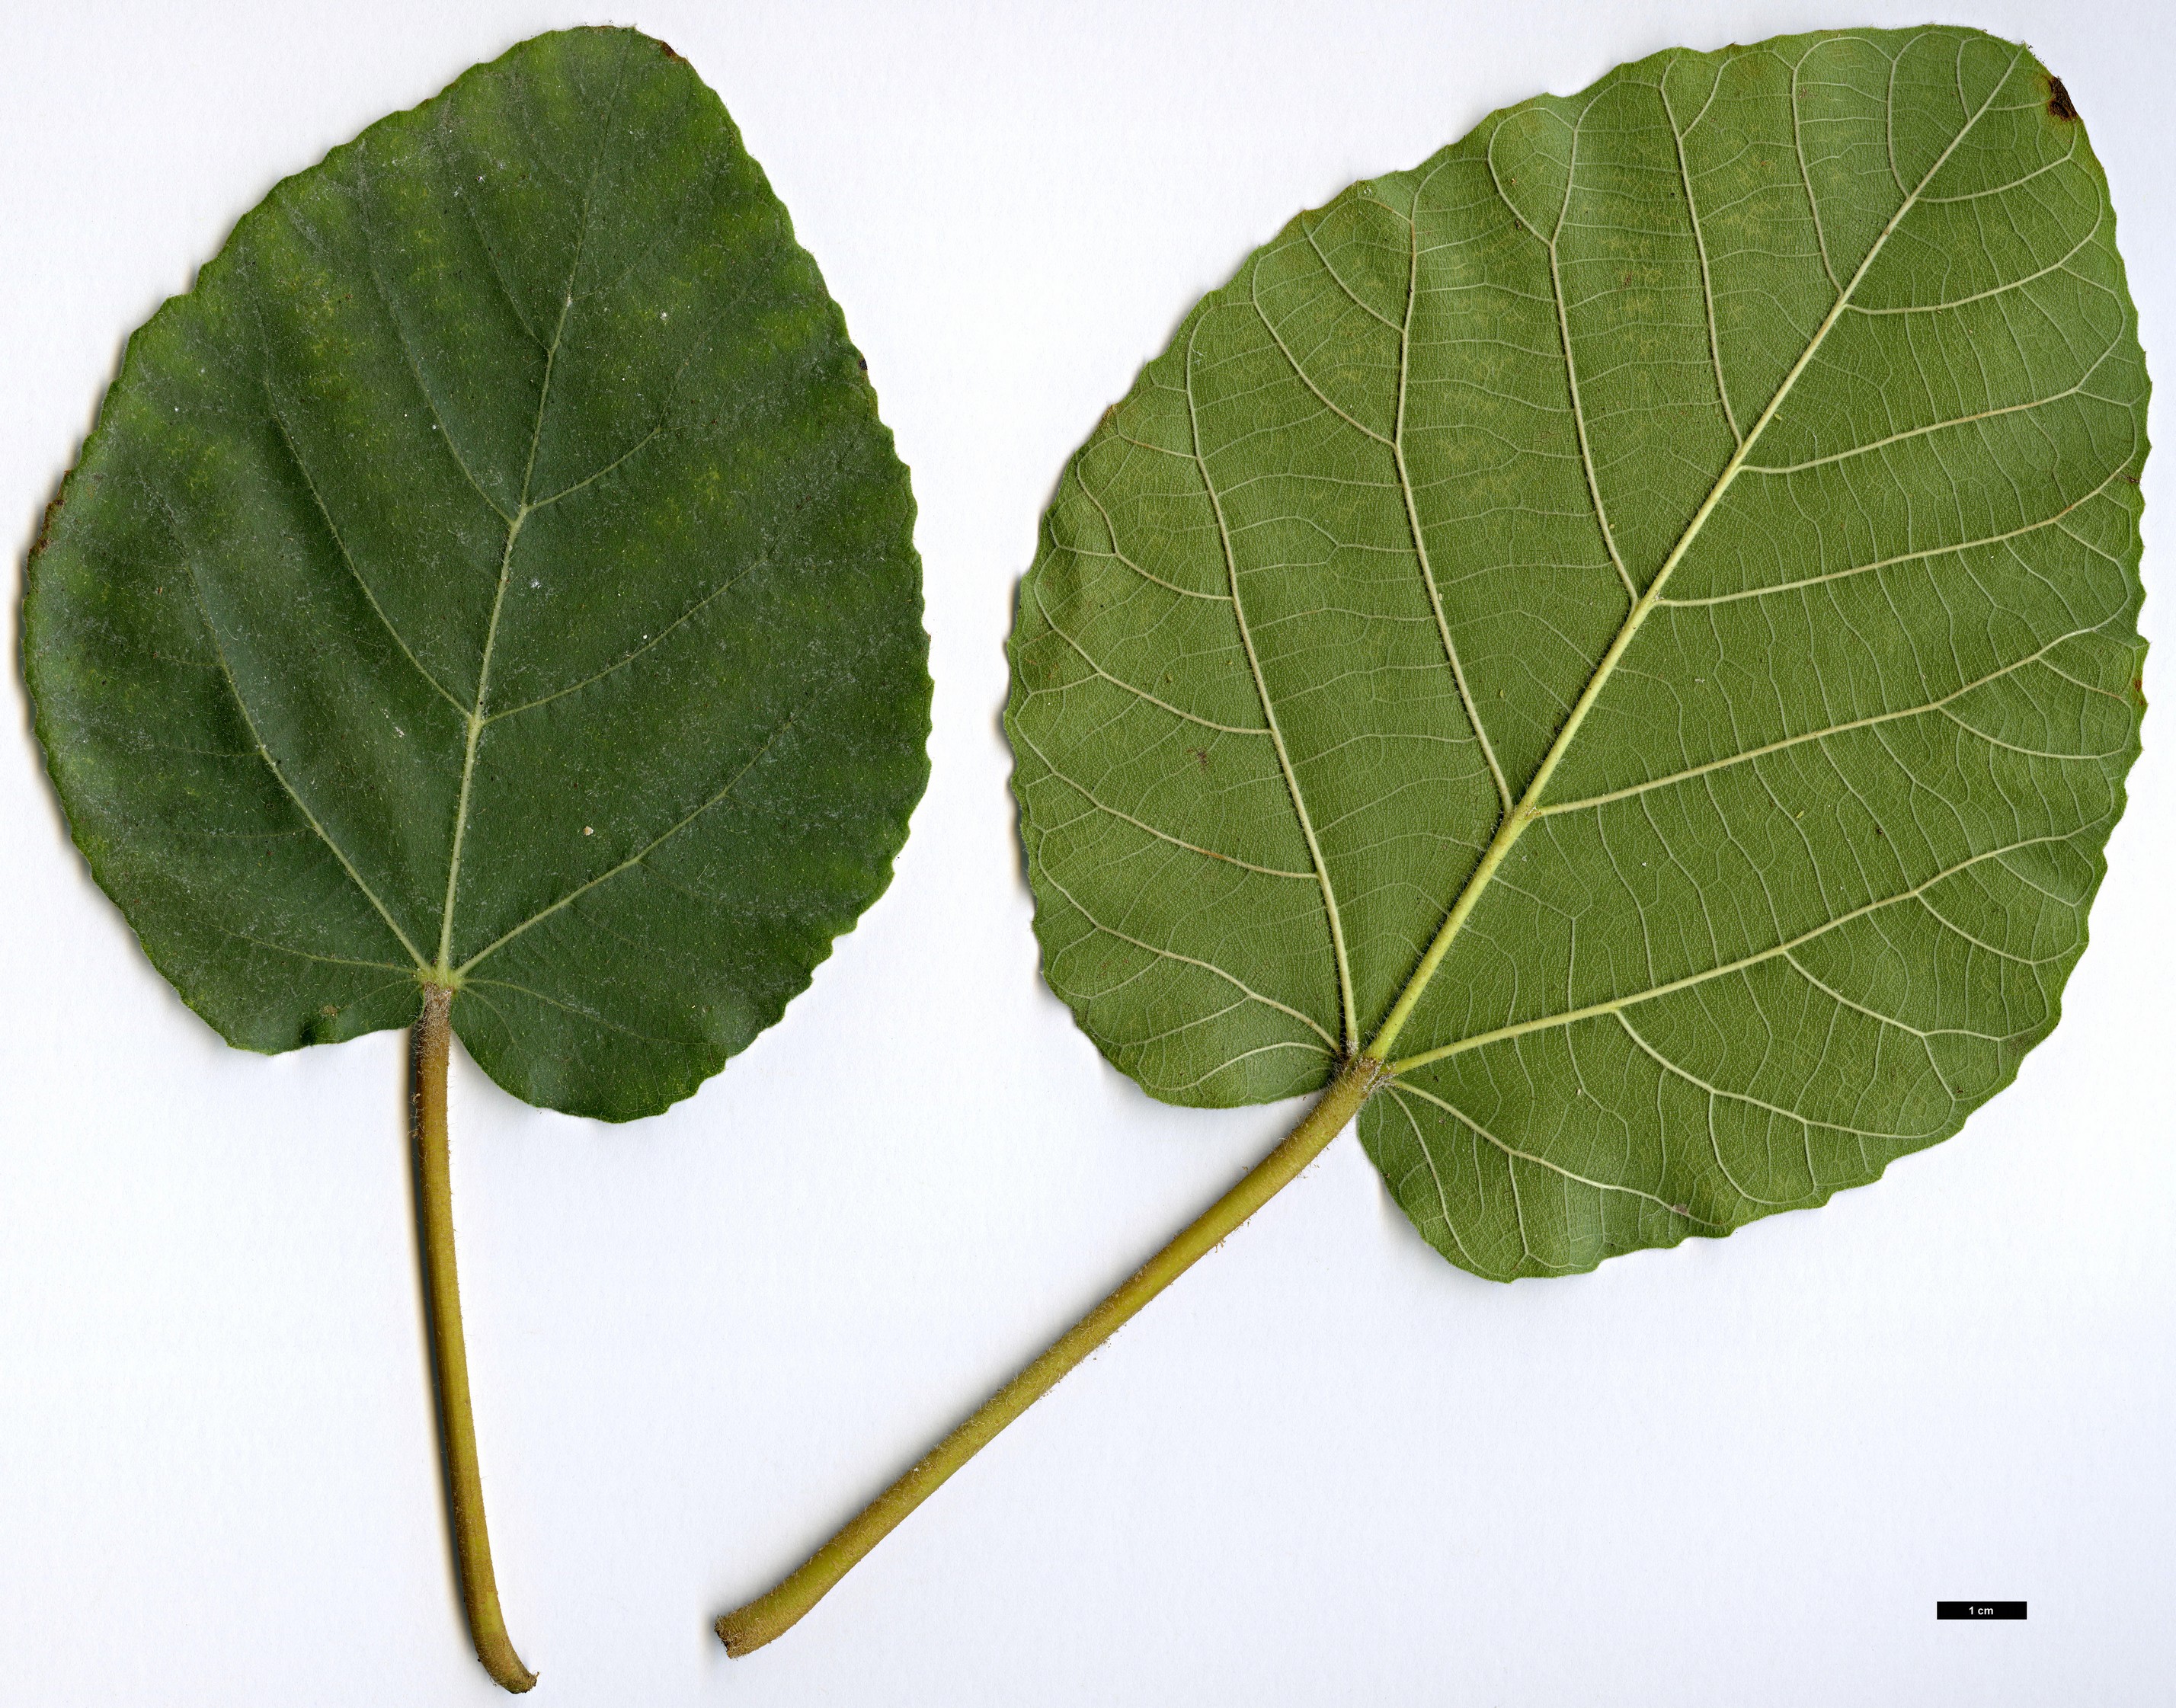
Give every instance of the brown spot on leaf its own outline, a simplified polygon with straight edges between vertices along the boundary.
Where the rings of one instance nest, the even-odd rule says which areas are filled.
[[[39,533],[32,548],[33,556],[43,551],[48,542],[55,519],[63,504],[64,494],[57,494],[48,503],[45,509]]]
[[[683,56],[679,55],[669,44],[659,40],[656,44],[663,54],[667,59],[677,62],[683,60]]]
[[[1189,754],[1196,759],[1201,770],[1205,773],[1208,770],[1210,764],[1210,755],[1205,748],[1189,748]]]
[[[2048,81],[2048,112],[2056,119],[2065,122],[2076,122],[2079,116],[2060,79],[2050,75]]]

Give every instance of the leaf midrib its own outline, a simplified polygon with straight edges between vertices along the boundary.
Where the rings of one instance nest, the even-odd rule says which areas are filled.
[[[530,498],[557,357],[576,297],[574,288],[589,237],[595,188],[624,84],[629,46],[623,43],[583,195],[574,251],[563,291],[561,312],[546,358],[517,508],[510,516],[483,490],[457,447],[422,375],[397,315],[391,315],[404,354],[439,427],[438,437],[477,495],[507,528],[473,703],[465,708],[422,664],[394,623],[352,558],[272,399],[267,404],[283,444],[295,461],[343,561],[399,649],[425,682],[451,705],[465,724],[463,759],[435,962],[427,960],[295,786],[264,742],[204,597],[193,554],[184,552],[195,602],[231,695],[260,758],[315,835],[411,959],[418,983],[458,989],[474,967],[492,953],[598,884],[638,863],[657,846],[725,797],[793,720],[789,716],[724,788],[630,857],[511,928],[457,967],[452,964],[451,944],[476,765],[483,731],[500,715],[487,710],[492,661],[515,547],[527,517],[611,471],[657,436],[661,426],[598,472],[534,503]],[[384,296],[373,260],[373,282]]]
[[[574,286],[586,248],[596,182],[609,142],[611,127],[624,83],[628,47],[623,41],[612,90],[599,126],[599,139],[584,191],[575,243],[562,296],[562,307],[547,355],[516,512],[508,521],[506,539],[479,667],[476,700],[467,714],[463,767],[450,851],[437,961],[427,971],[426,983],[455,987],[460,978],[451,964],[451,945],[458,889],[476,757],[486,724],[492,666],[515,547],[523,526],[532,510],[530,498],[558,351],[574,302]]]
[[[1851,302],[1852,297],[1920,196],[2007,85],[2023,53],[2019,50],[1983,100],[1901,201],[1749,432],[1744,437],[1646,589],[1631,608],[1514,808],[1508,813],[1379,1031],[1361,1055],[1394,1075],[1487,1042],[1583,1017],[1586,1011],[1544,1017],[1402,1058],[1392,1058],[1389,1053],[1466,920],[1526,828],[1542,816],[1541,797],[1586,716],[1662,595],[1667,582],[1748,461],[1751,453]],[[1567,374],[1574,386],[1573,412],[1585,455],[1585,420],[1577,403],[1574,356],[1566,327],[1564,348]],[[1576,129],[1575,151],[1566,177],[1566,206],[1575,185]],[[1808,182],[1809,211],[1819,231],[1819,210]],[[1618,561],[1605,522],[1601,522],[1613,564]],[[1887,104],[1888,122],[1894,128],[1893,91]],[[1697,215],[1688,200],[1688,221],[1697,230]],[[1555,242],[1548,241],[1555,281]],[[1515,206],[1512,215],[1532,232]],[[1592,494],[1600,522],[1600,492]],[[1760,957],[1784,952],[1788,944]],[[1557,290],[1560,318],[1564,297]],[[1602,1006],[1612,1012],[1622,1002]]]

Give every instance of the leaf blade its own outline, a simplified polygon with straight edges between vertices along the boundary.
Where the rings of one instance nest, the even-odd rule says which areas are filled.
[[[688,66],[634,31],[569,31],[527,42],[275,188],[198,278],[137,334],[30,574],[24,657],[49,764],[79,843],[163,972],[231,1041],[272,1050],[413,1020],[424,980],[490,971],[526,993],[457,1002],[454,1025],[487,1071],[519,1095],[577,1112],[628,1119],[684,1096],[776,1016],[888,878],[926,774],[928,690],[911,494],[838,310],[721,106]],[[623,895],[626,878],[671,842],[675,884]],[[148,746],[156,728],[196,753],[178,771]],[[762,755],[797,767],[796,787],[753,775]],[[218,857],[239,836],[258,851],[243,870]],[[405,993],[379,988],[388,966],[411,972]]]
[[[1296,613],[1290,698],[1341,694],[1298,737],[1299,765],[1354,797],[1336,827],[1374,817],[1374,846],[1336,846],[1371,1053],[1399,1055],[1399,1096],[1369,1104],[1362,1135],[1410,1216],[1451,1259],[1486,1274],[1556,1273],[1827,1195],[1954,1129],[2051,1025],[2136,739],[2136,487],[2145,383],[2103,182],[2078,126],[2048,109],[2046,74],[2022,50],[1967,30],[1808,37],[1625,66],[1579,96],[1510,108],[1420,169],[1361,186],[1292,225],[1189,317],[1183,340],[1219,324],[1203,373],[1226,377],[1227,476],[1259,555],[1232,574]],[[1098,560],[1156,552],[1164,586],[1189,586],[1184,525],[1141,504],[1112,437],[1154,443],[1154,391],[1174,383],[1167,354],[1088,443],[1069,474],[1111,534],[1060,492],[1015,635],[1016,775],[1049,977],[1120,1066],[1177,1101],[1242,1101],[1321,1084],[1327,1063],[1272,1081],[1243,1067],[1254,1041],[1196,1022],[1191,1057],[1166,1067],[1106,1043],[1161,1004],[1164,1036],[1180,1036],[1183,993],[1080,981],[1080,938],[1042,920],[1055,873],[1083,920],[1128,918],[1141,942],[1215,941],[1233,983],[1248,986],[1306,933],[1270,951],[1175,852],[1148,881],[1049,830],[1058,744],[1129,782],[1145,822],[1173,786],[1161,731],[1123,755],[1028,612],[1056,594],[1069,623],[1170,596],[1113,590]],[[1443,793],[1446,769],[1398,764],[1395,719],[1419,713],[1497,797]],[[1982,914],[2007,930],[2059,945],[2003,984],[2000,933],[1952,938]],[[2005,197],[2037,199],[1968,250],[1955,210]],[[1427,586],[1434,623],[1389,601],[1387,563]],[[1134,644],[1129,666],[1194,669],[1216,655]],[[1934,1009],[1894,1025],[1897,979],[1934,990]],[[1864,1080],[1849,1108],[1823,1100],[1836,1072]],[[1902,906],[1927,916],[1902,947],[1886,941]],[[1195,846],[1233,830],[1196,804]],[[1409,635],[1437,628],[1436,679]],[[1085,705],[1053,734],[1053,691]],[[1968,593],[1916,586],[1939,563]],[[1411,521],[1402,552],[1390,522],[1395,497]]]

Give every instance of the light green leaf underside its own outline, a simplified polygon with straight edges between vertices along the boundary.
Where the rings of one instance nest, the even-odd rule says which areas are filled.
[[[1825,1199],[1954,1132],[2054,1024],[2138,738],[2139,486],[2148,388],[2103,177],[2079,123],[2026,50],[1967,30],[1810,35],[1624,66],[1579,95],[1509,108],[1417,169],[1362,184],[1288,227],[1200,305],[1069,466],[1020,597],[1008,721],[1047,976],[1112,1063],[1165,1100],[1222,1106],[1308,1092],[1363,1047],[1398,1069],[1362,1115],[1362,1138],[1406,1212],[1446,1257],[1485,1276],[1557,1274]]]
[[[687,1095],[778,1014],[884,884],[925,779],[929,693],[911,491],[839,311],[717,97],[671,49],[633,30],[575,30],[530,40],[275,187],[198,278],[139,331],[31,562],[24,658],[48,763],[78,843],[163,973],[233,1043],[272,1051],[411,1022],[427,982],[456,986],[453,1024],[492,1076],[528,1101],[615,1119],[650,1113]]]

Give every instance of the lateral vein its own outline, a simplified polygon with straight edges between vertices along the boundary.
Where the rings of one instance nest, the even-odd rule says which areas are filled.
[[[1281,730],[1248,624],[1240,593],[1236,558],[1222,503],[1202,455],[1194,387],[1194,340],[1200,322],[1188,340],[1183,371],[1194,460],[1216,523],[1234,616],[1273,745],[1315,869],[1327,913],[1343,1013],[1342,1031],[1346,1049],[1357,1048],[1357,1019],[1346,948],[1334,888]]]
[[[1583,1020],[1616,1014],[1619,1010],[1705,984],[1776,959],[1788,959],[1793,951],[1841,927],[1890,906],[1916,900],[1926,907],[1926,891],[1988,860],[1999,860],[2026,848],[2067,840],[2064,836],[2032,838],[1987,851],[1940,870],[1915,886],[1863,904],[1776,945],[1627,995],[1493,1029],[1388,1063],[1394,1075],[1475,1049],[1543,1031],[1567,1026]],[[1977,942],[1938,913],[1931,916],[1956,936]]]
[[[459,713],[465,715],[467,708],[424,666],[391,619],[355,561],[272,398],[268,383],[266,389],[270,416],[281,442],[303,481],[346,568],[389,635],[420,677]]]
[[[2080,761],[2106,758],[2103,753],[2067,754],[2017,748],[1957,719],[1945,710],[1956,700],[2044,660],[2045,655],[2064,644],[2095,632],[2083,628],[2056,636],[2032,652],[1962,684],[1935,699],[1785,737],[1626,787],[1591,797],[1538,807],[1532,816],[1541,818],[1589,809],[1639,796],[1807,743],[1934,713],[1945,713],[1969,733],[1991,743],[2035,757]]]
[[[193,555],[184,550],[182,557],[190,574],[193,599],[218,657],[220,668],[258,753],[314,832],[410,955],[419,970],[427,966],[423,956],[296,788],[265,742],[236,679],[221,638],[204,603],[201,579]],[[163,500],[154,494],[154,499],[164,509]]]
[[[655,850],[713,808],[724,802],[792,725],[797,714],[791,714],[771,732],[757,752],[721,788],[627,858],[570,891],[506,932],[454,970],[454,976],[464,979],[476,965],[541,922],[620,873],[640,865]]]
[[[1414,190],[1414,217],[1410,223],[1408,286],[1403,323],[1399,329],[1399,362],[1394,433],[1390,445],[1415,554],[1440,639],[1467,720],[1480,746],[1498,794],[1501,813],[1509,814],[1514,804],[1510,789],[1472,694],[1450,627],[1432,564],[1405,453],[1406,428],[1412,322],[1417,295],[1419,199],[1428,181],[1423,180]]]

